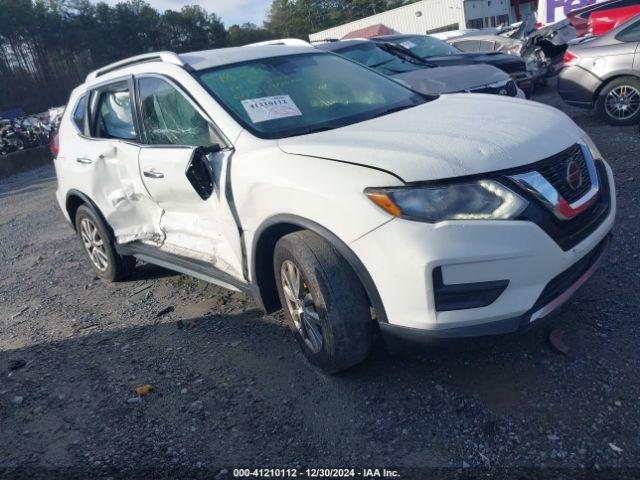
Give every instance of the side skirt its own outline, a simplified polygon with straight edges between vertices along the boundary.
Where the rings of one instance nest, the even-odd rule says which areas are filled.
[[[165,252],[155,247],[138,242],[133,242],[116,246],[117,253],[124,256],[133,256],[142,261],[163,267],[173,271],[179,272],[222,287],[230,290],[242,292],[248,295],[262,307],[263,307],[259,291],[256,285],[245,282],[205,262]]]

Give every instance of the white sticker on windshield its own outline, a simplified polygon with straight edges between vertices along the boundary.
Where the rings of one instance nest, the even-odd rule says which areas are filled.
[[[401,46],[407,49],[412,49],[410,48],[416,47],[416,44],[410,41],[405,41],[400,43]]]
[[[290,97],[289,95],[282,95],[278,96],[273,96],[243,100],[242,105],[247,112],[252,122],[257,123],[265,121],[302,115],[300,110]]]

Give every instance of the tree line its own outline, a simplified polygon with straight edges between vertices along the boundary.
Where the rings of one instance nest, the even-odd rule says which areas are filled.
[[[198,6],[185,6],[180,11],[168,10],[161,13],[143,0],[126,0],[111,6],[106,3],[93,3],[88,0],[0,0],[0,111],[19,107],[28,112],[40,112],[51,106],[64,104],[72,88],[82,82],[89,71],[120,59],[146,52],[161,50],[182,52],[241,45],[281,37],[307,38],[308,34],[405,4],[413,0],[273,0],[264,24],[260,26],[250,23],[225,27],[220,18]]]

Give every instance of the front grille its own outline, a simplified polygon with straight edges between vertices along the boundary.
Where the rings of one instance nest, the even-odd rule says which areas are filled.
[[[600,190],[593,203],[584,211],[570,220],[560,220],[544,205],[525,191],[519,190],[521,194],[529,200],[529,205],[518,218],[522,220],[527,220],[536,224],[546,232],[565,251],[569,250],[586,238],[597,229],[609,214],[611,203],[610,189],[607,172],[603,162],[596,159],[595,164]],[[520,189],[514,182],[513,188]]]
[[[513,80],[509,80],[503,84],[497,85],[490,85],[486,87],[470,90],[471,93],[477,93],[492,94],[499,95],[499,94],[513,97],[517,95],[517,88],[516,84]],[[506,93],[501,93],[503,91]]]
[[[591,189],[591,182],[587,165],[582,148],[577,143],[562,152],[547,159],[543,162],[541,162],[537,170],[560,194],[568,203],[572,203],[584,196]],[[568,170],[568,166],[573,160],[578,164],[581,179],[580,186],[574,189],[567,181]]]

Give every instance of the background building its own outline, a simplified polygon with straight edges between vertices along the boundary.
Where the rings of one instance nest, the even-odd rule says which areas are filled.
[[[365,32],[374,27],[383,26],[400,33],[429,34],[461,29],[490,27],[517,22],[522,16],[536,9],[534,3],[530,0],[423,0],[411,4],[309,35],[310,41],[316,41],[328,39],[340,39],[348,35],[353,38],[353,32],[361,30]],[[368,35],[358,35],[363,37]]]

